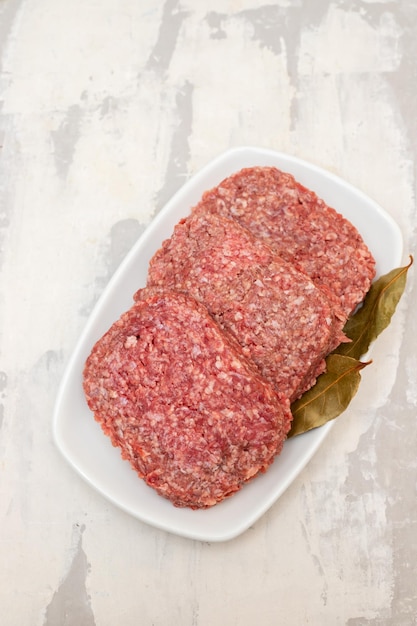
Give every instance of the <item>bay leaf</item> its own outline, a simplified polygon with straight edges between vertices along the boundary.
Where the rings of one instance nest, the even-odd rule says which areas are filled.
[[[288,438],[297,435],[322,425],[338,416],[345,410],[356,393],[360,382],[360,371],[369,364],[348,356],[337,354],[330,354],[326,360],[328,370],[317,379],[317,383],[290,406],[293,416],[292,426]]]
[[[297,435],[322,425],[336,418],[345,410],[356,393],[360,382],[360,371],[370,362],[359,361],[360,357],[368,351],[370,345],[389,324],[405,288],[408,270],[414,262],[412,255],[407,266],[397,268],[382,276],[373,283],[362,305],[349,319],[343,329],[352,342],[342,344],[326,358],[327,369],[317,380],[316,384],[291,406],[293,421],[288,437]]]
[[[397,268],[382,276],[374,282],[364,300],[363,304],[348,320],[344,328],[344,333],[353,341],[342,344],[334,351],[338,354],[359,358],[368,351],[370,345],[389,324],[405,288],[408,270],[414,261],[412,256],[407,266]]]

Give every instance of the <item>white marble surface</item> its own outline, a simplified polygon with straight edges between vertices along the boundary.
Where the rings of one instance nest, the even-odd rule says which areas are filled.
[[[59,454],[52,440],[51,419],[58,386],[74,345],[97,298],[127,250],[172,193],[196,171],[229,146],[257,145],[291,153],[335,172],[379,202],[398,222],[405,238],[405,262],[416,246],[415,166],[417,153],[416,79],[417,67],[417,15],[414,0],[297,0],[210,0],[118,0],[1,0],[0,5],[0,493],[0,621],[3,626],[134,626],[252,626],[289,625],[409,626],[417,624],[417,556],[416,457],[417,369],[414,271],[392,324],[375,346],[373,365],[364,371],[360,392],[309,465],[270,511],[247,532],[230,542],[209,544],[179,538],[144,525],[109,504],[78,477]]]

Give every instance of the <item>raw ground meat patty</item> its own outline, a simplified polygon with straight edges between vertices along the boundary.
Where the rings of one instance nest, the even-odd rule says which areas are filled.
[[[207,192],[194,210],[205,213],[211,211],[233,218],[267,243],[281,256],[311,277],[315,284],[328,289],[330,293],[336,295],[347,317],[363,299],[375,274],[375,261],[357,230],[351,223],[329,206],[314,193],[301,185],[289,174],[272,167],[254,167],[244,169],[227,178],[215,188]]]
[[[84,373],[84,388],[88,405],[105,432],[148,485],[180,507],[205,508],[215,504],[237,491],[247,481],[266,469],[280,451],[291,422],[288,401],[281,399],[242,354],[238,346],[226,336],[201,304],[182,293],[152,293],[145,289],[139,302],[123,315],[96,344],[86,362]]]
[[[178,223],[171,238],[167,240],[150,261],[147,286],[168,288],[183,291],[190,294],[205,305],[218,323],[235,337],[241,346],[245,355],[254,361],[262,374],[278,392],[293,400],[314,383],[316,378],[325,368],[324,357],[343,340],[342,328],[343,322],[338,318],[324,293],[314,285],[310,278],[273,253],[270,248],[235,221],[213,214],[194,214]]]

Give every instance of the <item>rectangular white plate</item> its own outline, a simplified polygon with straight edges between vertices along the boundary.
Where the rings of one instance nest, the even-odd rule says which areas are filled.
[[[85,402],[82,386],[82,373],[85,361],[94,344],[120,315],[131,306],[133,293],[145,284],[149,260],[165,239],[171,236],[174,226],[197,203],[204,191],[215,186],[228,176],[244,167],[259,166],[275,166],[294,175],[297,180],[315,192],[356,226],[375,257],[379,276],[400,265],[402,258],[402,237],[398,226],[384,210],[361,192],[329,172],[289,155],[258,148],[243,147],[228,151],[213,161],[186,183],[155,218],[124,260],[109,283],[88,321],[68,365],[58,393],[53,420],[54,437],[59,450],[76,471],[95,489],[117,506],[144,522],[169,532],[195,539],[207,541],[225,541],[239,535],[264,514],[288,487],[313,456],[331,428],[329,424],[287,441],[282,452],[267,473],[258,477],[231,498],[212,508],[200,511],[176,508],[168,501],[159,496],[140,479],[102,432]]]

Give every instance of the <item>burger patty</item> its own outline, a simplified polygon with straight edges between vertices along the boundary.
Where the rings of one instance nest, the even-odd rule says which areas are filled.
[[[214,212],[234,219],[264,241],[284,259],[311,277],[316,285],[326,290],[340,305],[346,318],[363,299],[368,290],[375,275],[375,261],[356,228],[346,219],[329,206],[312,191],[299,184],[292,175],[283,172],[274,167],[253,167],[243,169],[227,178],[216,187],[206,192],[194,210],[200,213]]]
[[[278,392],[293,400],[314,383],[317,377],[325,368],[325,356],[345,339],[342,330],[343,322],[323,291],[315,286],[310,278],[277,255],[265,244],[236,222],[216,214],[198,212],[179,222],[175,228],[172,237],[164,242],[161,248],[150,261],[147,286],[167,288],[186,292],[204,304],[221,327],[236,338],[246,356],[256,364],[262,374]]]
[[[281,449],[291,422],[288,400],[278,395],[260,375],[257,369],[243,354],[236,342],[222,331],[203,305],[184,293],[143,289],[138,300],[108,331],[95,345],[85,364],[83,383],[87,403],[105,433],[146,483],[178,507],[207,508],[236,492],[248,480],[267,469]]]

